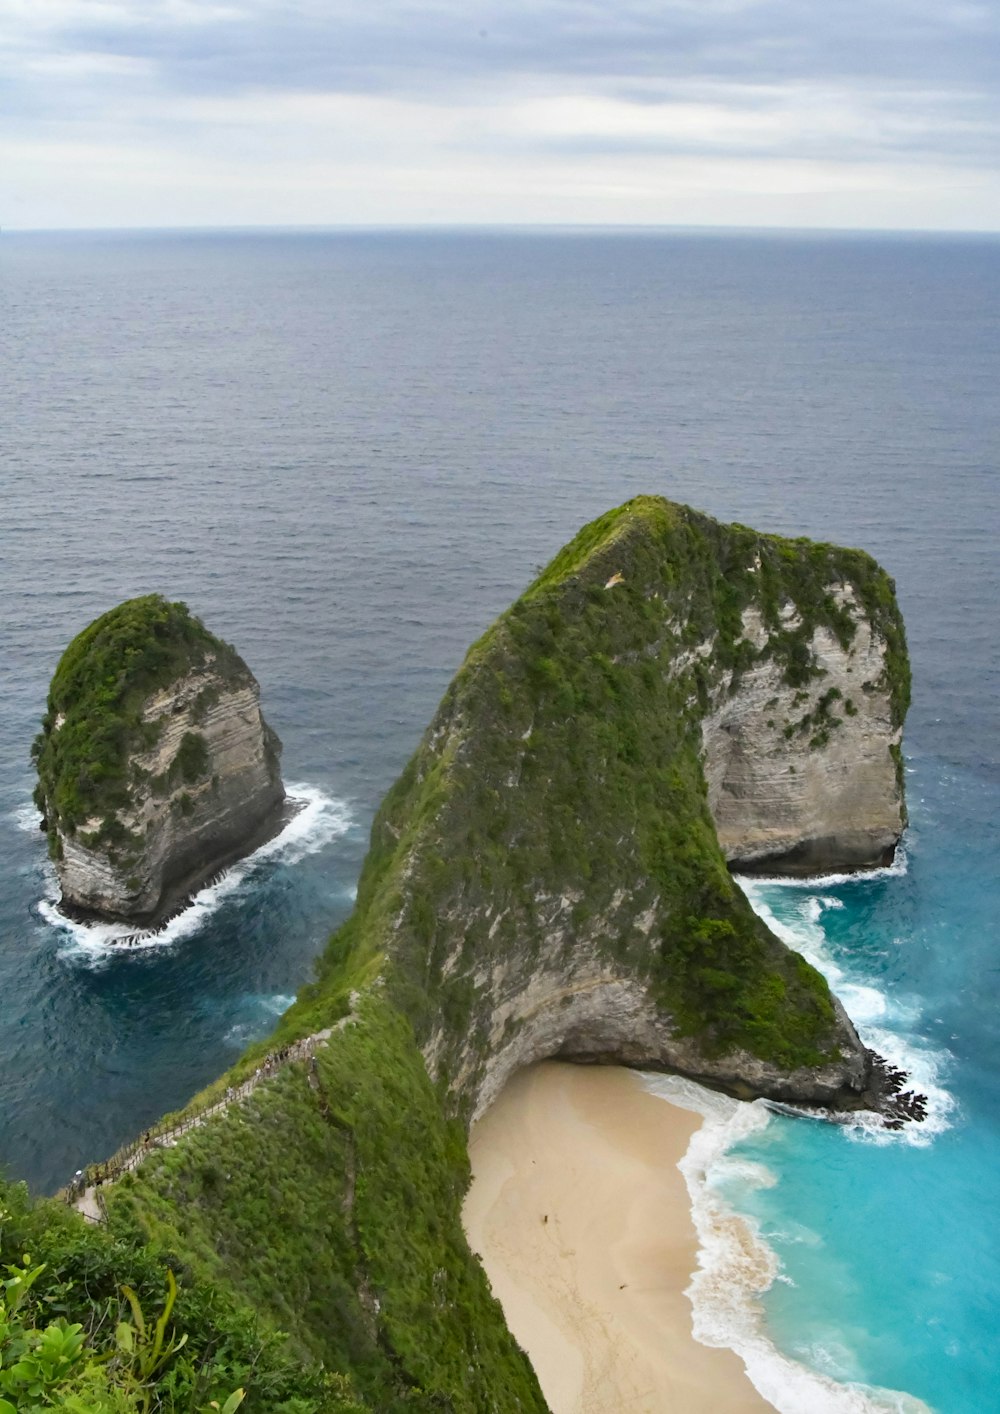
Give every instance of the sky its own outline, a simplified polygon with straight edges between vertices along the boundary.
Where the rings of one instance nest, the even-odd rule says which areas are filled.
[[[999,231],[1000,224],[1000,3],[996,0],[95,0],[0,0],[0,227],[13,228],[518,224],[688,225]]]

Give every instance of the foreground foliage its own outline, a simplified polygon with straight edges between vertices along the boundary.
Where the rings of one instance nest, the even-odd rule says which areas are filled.
[[[264,1329],[253,1313],[194,1276],[182,1258],[93,1227],[55,1201],[30,1202],[23,1185],[3,1185],[0,1198],[0,1414],[58,1409],[76,1414],[234,1414],[237,1409],[265,1414],[358,1414],[368,1406],[353,1397],[347,1376],[332,1378],[316,1365],[289,1355],[286,1339]]]

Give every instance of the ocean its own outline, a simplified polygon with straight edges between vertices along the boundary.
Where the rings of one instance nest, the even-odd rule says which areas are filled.
[[[0,662],[0,1156],[8,1174],[48,1192],[208,1082],[286,1007],[333,927],[349,913],[373,811],[413,749],[467,647],[583,522],[639,492],[667,495],[729,520],[866,547],[895,575],[911,648],[915,691],[905,739],[911,824],[897,865],[865,879],[743,883],[756,908],[828,974],[870,1043],[907,1067],[932,1099],[928,1125],[895,1136],[788,1116],[658,1084],[710,1114],[685,1163],[704,1249],[692,1292],[699,1335],[740,1348],[762,1390],[787,1412],[928,1408],[947,1414],[1000,1410],[1000,1232],[994,1211],[1000,1173],[998,1010],[1000,886],[1000,656],[995,645],[1000,584],[1000,239],[628,231],[357,233],[7,234],[0,237]],[[61,924],[31,798],[30,747],[61,648],[95,616],[124,598],[153,590],[181,599],[242,653],[261,682],[264,711],[284,742],[283,776],[304,807],[287,834],[204,893],[193,910],[147,946],[116,950],[106,933]]]

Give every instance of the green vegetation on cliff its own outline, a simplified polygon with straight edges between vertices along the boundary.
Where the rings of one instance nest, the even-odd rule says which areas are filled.
[[[133,752],[154,747],[158,728],[143,721],[141,708],[151,694],[212,658],[214,667],[228,680],[250,679],[248,671],[233,648],[210,633],[185,605],[153,594],[127,601],[97,619],[72,640],[62,656],[52,680],[42,730],[32,747],[39,777],[34,799],[44,816],[52,852],[59,851],[58,831],[72,835],[89,820],[99,822],[88,834],[88,844],[122,842],[122,830],[116,814],[129,803],[129,760]],[[204,763],[204,742],[189,733],[176,772],[185,780],[193,780]]]
[[[601,571],[616,555],[639,571],[653,591],[674,595],[685,616],[685,638],[691,643],[713,639],[712,668],[746,669],[756,651],[743,639],[742,614],[749,606],[757,607],[770,634],[762,653],[781,661],[789,685],[800,686],[816,673],[809,644],[817,627],[828,627],[845,647],[852,641],[856,624],[831,591],[842,583],[852,586],[876,632],[885,639],[895,725],[902,724],[910,700],[910,673],[904,630],[892,579],[868,553],[823,542],[765,534],[738,524],[725,524],[689,508],[644,495],[610,511],[587,526],[551,561],[522,598],[522,603],[577,581],[597,585]],[[787,626],[781,610],[790,603],[798,613],[793,626]]]
[[[901,722],[909,689],[905,646],[891,580],[863,553],[758,535],[654,498],[639,498],[586,527],[470,651],[422,742],[377,815],[353,915],[332,938],[316,972],[267,1044],[256,1047],[190,1107],[194,1113],[253,1072],[264,1051],[333,1028],[308,1061],[296,1061],[106,1190],[110,1232],[83,1235],[69,1226],[53,1241],[52,1274],[60,1272],[59,1245],[92,1244],[109,1271],[149,1270],[143,1298],[155,1310],[168,1264],[181,1282],[177,1318],[197,1351],[225,1351],[235,1328],[262,1342],[262,1361],[247,1371],[247,1343],[226,1359],[212,1393],[246,1387],[246,1410],[541,1411],[543,1398],[462,1235],[461,1202],[469,1177],[464,1131],[492,1062],[547,1005],[554,1012],[601,977],[624,978],[697,1058],[751,1060],[774,1076],[831,1062],[849,1039],[821,976],[777,941],[753,914],[727,871],[706,802],[699,726],[711,700],[731,691],[760,654],[777,658],[792,692],[821,672],[809,645],[820,624],[848,643],[855,626],[833,589],[849,584],[885,642],[893,715]],[[201,1409],[176,1397],[164,1373],[149,1408]],[[314,1393],[268,1388],[295,1361]],[[743,636],[743,614],[752,606],[768,630],[761,648]],[[499,1009],[539,982],[550,989],[521,1013]],[[220,1336],[201,1324],[207,1299]]]
[[[550,925],[538,899],[572,898],[571,925],[563,935],[567,961],[593,929],[593,946],[644,979],[682,1034],[695,1037],[709,1057],[739,1048],[784,1068],[817,1064],[832,1054],[834,1017],[825,980],[776,941],[751,910],[726,869],[707,807],[701,769],[700,720],[712,692],[732,691],[757,655],[777,655],[791,686],[817,672],[809,644],[820,623],[849,640],[855,625],[830,592],[839,582],[853,585],[879,633],[903,655],[890,691],[901,720],[909,685],[901,623],[888,576],[863,552],[760,535],[655,498],[641,497],[589,524],[469,652],[421,746],[380,810],[359,891],[357,914],[332,949],[390,953],[387,980],[396,1001],[413,1022],[419,1044],[444,1031],[439,1073],[451,1080],[467,1059],[472,1035],[486,1056],[491,1018],[476,977],[505,963],[512,947],[538,958]],[[759,651],[742,636],[742,612],[753,604],[772,633]],[[651,908],[660,922],[653,946],[632,920]],[[780,611],[789,603],[797,610],[794,629]],[[624,893],[628,912],[613,903]]]
[[[31,1202],[22,1185],[0,1185],[0,1414],[58,1410],[73,1414],[206,1414],[239,1408],[252,1414],[361,1414],[370,1407],[355,1396],[349,1376],[329,1373],[290,1349],[287,1340],[261,1324],[253,1312],[194,1275],[182,1255],[148,1247],[88,1224],[55,1200]]]
[[[215,1282],[290,1336],[303,1361],[350,1374],[352,1383],[372,1410],[544,1410],[531,1369],[506,1329],[481,1269],[469,1252],[461,1228],[461,1202],[470,1177],[463,1127],[445,1119],[407,1021],[376,995],[359,1004],[357,1016],[315,1053],[315,1064],[293,1064],[239,1107],[194,1132],[176,1149],[157,1154],[112,1189],[109,1204],[115,1232],[181,1252],[203,1280]]]

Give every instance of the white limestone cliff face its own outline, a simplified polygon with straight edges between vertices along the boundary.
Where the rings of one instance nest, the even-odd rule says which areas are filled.
[[[486,1111],[511,1077],[523,1067],[551,1057],[682,1073],[745,1099],[762,1094],[791,1103],[848,1108],[862,1107],[869,1099],[870,1064],[851,1021],[834,998],[839,1053],[826,1064],[789,1071],[738,1049],[717,1058],[706,1057],[697,1037],[680,1035],[671,1014],[655,1003],[643,976],[608,959],[607,940],[631,937],[648,946],[663,915],[659,900],[640,884],[634,893],[620,890],[583,931],[572,924],[573,896],[535,898],[536,921],[544,931],[537,953],[511,948],[501,959],[475,968],[470,980],[477,994],[477,1012],[489,1017],[488,1033],[457,1047],[444,1016],[422,1051],[431,1077],[439,1081],[447,1071],[449,1090],[468,1099],[471,1123]],[[461,969],[460,948],[445,965],[446,976]],[[499,912],[492,921],[500,928],[504,920]]]
[[[816,671],[803,688],[789,686],[781,663],[772,657],[761,657],[735,681],[726,673],[701,724],[708,800],[726,860],[734,866],[771,868],[782,873],[813,873],[873,867],[890,862],[906,818],[894,754],[901,741],[901,728],[894,727],[886,662],[886,643],[874,633],[850,586],[837,586],[832,594],[857,623],[853,640],[846,650],[827,627],[818,627],[810,639]],[[743,612],[744,637],[758,649],[767,641],[767,631],[755,606]],[[790,604],[785,610],[785,626],[794,629],[799,621]]]
[[[219,870],[272,833],[280,819],[284,793],[278,766],[280,743],[259,712],[259,686],[249,672],[235,680],[216,671],[211,655],[204,664],[146,699],[142,720],[157,729],[155,745],[130,757],[129,805],[116,814],[124,835],[115,841],[92,842],[102,822],[88,821],[72,835],[60,833],[61,858],[55,863],[64,903],[72,910],[149,925],[158,921]],[[202,744],[194,754],[196,769],[181,770],[177,753],[193,738]]]
[[[844,1109],[881,1106],[883,1078],[836,998],[826,1060],[794,1069],[737,1048],[715,1055],[702,1036],[685,1030],[649,986],[648,973],[677,905],[661,896],[635,850],[626,814],[614,853],[623,885],[603,899],[589,885],[516,891],[473,907],[470,888],[449,905],[438,904],[438,934],[455,940],[440,966],[439,996],[454,988],[470,997],[473,1022],[457,1040],[446,1004],[422,1049],[429,1072],[478,1117],[518,1069],[550,1056],[679,1072],[745,1099],[759,1095],[794,1104]],[[897,764],[901,730],[895,723],[887,648],[850,583],[822,586],[854,623],[849,643],[822,624],[807,638],[798,686],[789,682],[788,638],[802,629],[802,619],[791,601],[779,612],[779,626],[767,626],[756,603],[742,613],[745,669],[739,674],[720,666],[717,635],[691,645],[685,620],[665,607],[660,625],[649,616],[650,646],[622,656],[621,662],[659,661],[665,682],[686,691],[689,710],[699,714],[707,801],[727,863],[751,868],[758,863],[785,874],[859,869],[888,862],[906,821]],[[496,785],[497,808],[516,822],[524,769],[515,763]],[[446,715],[428,732],[427,751],[448,757],[450,732],[461,743],[469,725]],[[711,686],[706,704],[695,695],[699,667]]]

